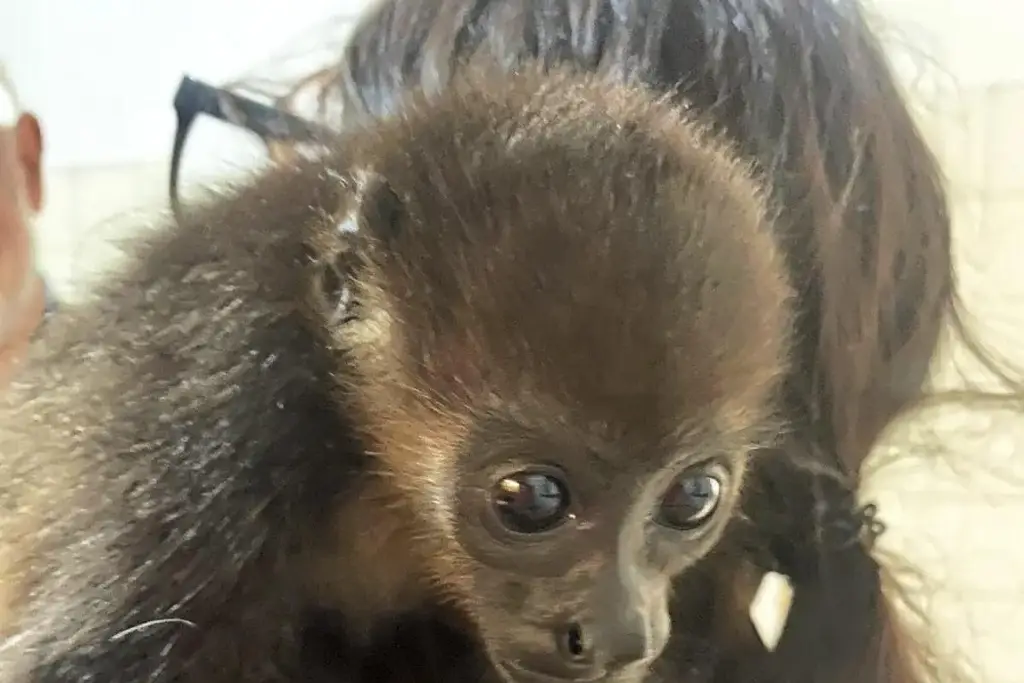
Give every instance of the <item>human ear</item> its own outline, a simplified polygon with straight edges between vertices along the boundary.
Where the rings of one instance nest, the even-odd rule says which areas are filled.
[[[44,141],[40,123],[34,114],[25,113],[21,115],[17,121],[15,130],[17,155],[23,176],[26,196],[30,207],[33,212],[38,212],[42,209],[44,194],[42,159],[44,148]]]

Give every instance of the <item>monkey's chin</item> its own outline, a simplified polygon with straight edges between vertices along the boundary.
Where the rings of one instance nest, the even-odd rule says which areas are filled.
[[[583,678],[579,677],[563,678],[528,670],[519,666],[513,662],[493,660],[493,666],[501,679],[506,683],[641,683],[645,678],[645,670],[634,670],[630,672],[617,672],[613,674],[604,674]]]
[[[568,678],[563,678],[531,671],[521,667],[512,662],[496,662],[495,667],[506,683],[584,683],[584,679]],[[587,679],[587,683],[603,680],[600,678]]]

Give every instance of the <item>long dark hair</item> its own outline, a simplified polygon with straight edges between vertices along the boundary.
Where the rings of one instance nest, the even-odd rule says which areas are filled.
[[[801,293],[796,369],[788,379],[787,398],[792,430],[778,451],[760,458],[740,521],[702,571],[685,577],[675,618],[681,635],[661,666],[664,680],[687,680],[688,675],[727,683],[913,683],[928,677],[938,665],[924,638],[894,613],[895,593],[871,551],[871,540],[881,530],[872,513],[857,502],[862,465],[888,424],[930,397],[929,369],[944,331],[949,330],[1013,393],[1020,384],[976,342],[963,322],[952,263],[950,215],[938,166],[919,132],[858,2],[835,0],[386,0],[358,23],[337,63],[298,84],[293,94],[309,86],[341,102],[345,121],[393,115],[410,89],[441,90],[465,59],[483,56],[513,68],[525,60],[616,70],[678,97],[728,135],[758,167],[779,208],[778,235]],[[795,585],[795,603],[779,648],[771,654],[754,642],[746,624],[744,582],[770,569],[789,576]]]

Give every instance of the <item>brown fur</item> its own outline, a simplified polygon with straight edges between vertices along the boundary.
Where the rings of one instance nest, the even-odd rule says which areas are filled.
[[[133,243],[128,267],[101,289],[97,301],[54,318],[16,383],[0,400],[0,561],[4,562],[0,683],[54,683],[58,681],[248,683],[311,680],[302,650],[305,609],[328,607],[343,614],[352,657],[332,675],[358,679],[369,648],[380,654],[379,628],[456,603],[490,655],[534,637],[533,625],[515,619],[573,609],[589,615],[598,575],[631,536],[601,537],[581,526],[584,549],[567,570],[486,566],[477,554],[488,547],[463,499],[476,460],[504,442],[488,425],[497,416],[560,446],[536,457],[570,461],[569,451],[599,454],[622,487],[586,493],[595,520],[627,504],[625,523],[633,524],[680,471],[716,457],[729,467],[719,515],[704,534],[676,538],[669,572],[683,572],[714,546],[735,503],[749,452],[772,441],[778,386],[787,369],[790,291],[760,189],[729,149],[670,104],[604,78],[528,71],[516,77],[469,76],[440,99],[416,98],[404,117],[351,134],[329,158],[271,171],[230,195],[215,199],[186,223]],[[668,579],[657,578],[640,597],[663,600]],[[346,286],[357,305],[350,320],[342,306]],[[185,623],[139,624],[172,617]],[[635,680],[636,667],[615,680]]]

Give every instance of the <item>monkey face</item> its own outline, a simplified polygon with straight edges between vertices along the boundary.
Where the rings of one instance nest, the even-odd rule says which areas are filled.
[[[734,505],[745,458],[740,451],[715,457],[685,456],[633,443],[620,449],[584,447],[588,440],[563,428],[543,436],[497,419],[481,426],[468,443],[456,494],[456,540],[468,560],[464,566],[473,599],[469,604],[496,666],[510,680],[518,682],[565,680],[639,680],[667,644],[671,628],[668,609],[671,580],[703,555],[718,537]]]
[[[415,519],[414,544],[438,593],[465,608],[496,668],[512,682],[638,680],[669,639],[668,597],[673,579],[711,549],[734,508],[747,454],[773,436],[773,402],[787,368],[790,288],[757,185],[729,153],[663,101],[652,101],[642,90],[610,91],[607,83],[578,78],[558,89],[549,74],[447,95],[375,133],[363,164],[372,171],[354,175],[339,234],[357,236],[352,283],[353,319],[333,331],[351,365],[344,373],[352,405],[361,416],[369,445]]]

